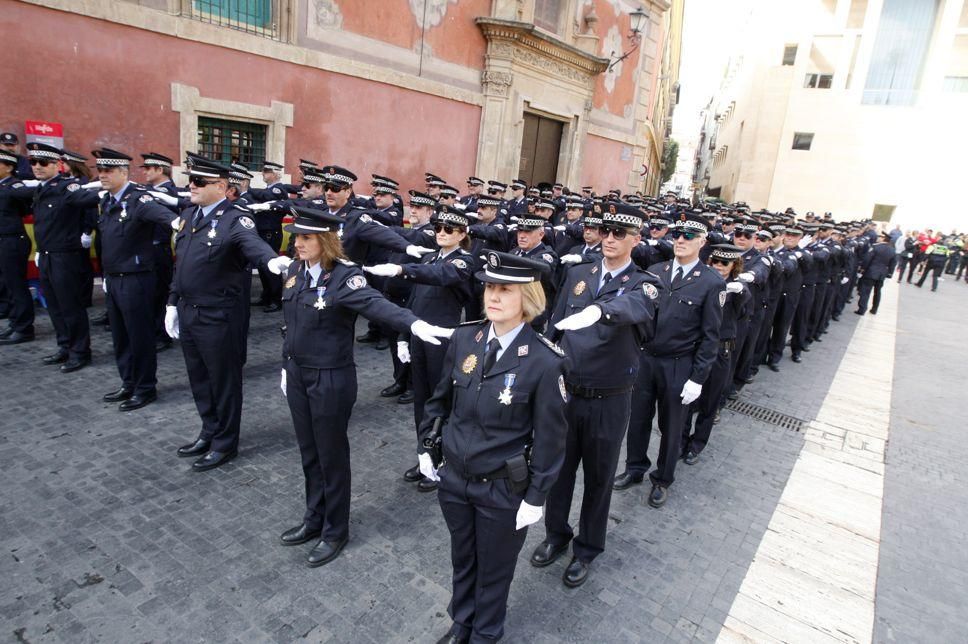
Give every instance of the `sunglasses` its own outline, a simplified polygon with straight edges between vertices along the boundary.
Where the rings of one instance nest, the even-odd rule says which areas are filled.
[[[740,238],[751,239],[754,235],[754,233],[743,231],[734,231],[734,238]]]
[[[653,224],[649,226],[649,229],[653,231],[659,231],[669,227],[666,225]]]
[[[612,236],[617,240],[624,240],[627,236],[629,231],[627,229],[616,227],[610,227],[605,226],[601,227],[602,238],[606,238],[610,235]]]
[[[677,231],[673,231],[672,235],[674,239],[684,238],[686,241],[691,241],[695,239],[700,235],[698,233],[694,232],[679,230],[675,230]]]
[[[449,225],[439,224],[435,224],[434,229],[435,233],[440,233],[453,234],[456,232],[462,232],[463,229]]]
[[[720,258],[712,257],[710,260],[710,265],[718,264],[721,265],[726,266],[732,263],[735,260],[729,260]]]
[[[338,184],[325,184],[324,188],[326,192],[334,192],[334,193],[343,191],[346,187]]]
[[[213,184],[217,182],[216,180],[207,180],[207,179],[195,176],[191,176],[189,180],[190,185],[198,187],[205,187],[209,185]]]
[[[310,182],[303,182],[300,186],[304,189],[308,189],[312,188],[313,184]]]
[[[54,161],[46,159],[31,159],[29,165],[34,166],[38,165],[42,167],[46,167],[54,163]]]
[[[601,230],[601,227],[599,225],[587,224],[583,224],[584,231],[585,230],[596,231],[596,232]]]

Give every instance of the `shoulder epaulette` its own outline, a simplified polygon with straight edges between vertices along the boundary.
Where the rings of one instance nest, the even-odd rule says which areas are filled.
[[[556,354],[560,357],[565,357],[564,351],[556,344],[550,340],[540,333],[536,333],[536,334],[540,341]]]
[[[342,258],[339,258],[337,261],[342,264],[346,266],[356,266],[356,264],[350,260]]]
[[[488,321],[485,319],[478,319],[480,320],[467,321],[460,324],[459,323],[459,327],[465,327],[481,325]]]

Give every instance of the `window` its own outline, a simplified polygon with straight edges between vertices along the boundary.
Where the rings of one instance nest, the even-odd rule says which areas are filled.
[[[188,5],[190,18],[250,33],[276,38],[280,36],[277,26],[281,0],[189,0]]]
[[[810,73],[805,76],[804,88],[810,88],[829,89],[832,85],[832,74],[820,74]]]
[[[534,23],[537,27],[556,34],[559,32],[561,9],[561,0],[535,0],[534,19]]]
[[[782,61],[782,65],[786,66],[790,66],[794,65],[796,57],[797,51],[797,45],[785,45],[784,52]]]
[[[912,105],[916,102],[920,78],[929,48],[938,6],[938,0],[884,0],[862,100],[863,104],[878,105]]]
[[[812,133],[795,132],[794,135],[792,149],[795,150],[810,150],[814,134]]]
[[[875,204],[873,209],[872,218],[875,221],[886,222],[890,221],[897,206],[891,205]]]
[[[864,21],[867,9],[868,0],[851,0],[851,2],[847,19],[847,29],[859,29],[863,28]]]
[[[266,138],[266,125],[198,116],[198,150],[200,154],[226,163],[237,162],[252,170],[259,170],[265,160]]]

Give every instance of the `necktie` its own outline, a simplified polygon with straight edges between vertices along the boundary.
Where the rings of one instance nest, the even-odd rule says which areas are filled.
[[[493,367],[495,362],[496,362],[498,350],[500,349],[500,343],[497,338],[493,338],[488,342],[484,357],[483,363],[482,374],[486,375],[489,370]]]
[[[613,276],[611,272],[605,274],[601,285],[599,289],[598,288],[598,293],[600,293],[611,280]]]
[[[682,281],[683,277],[683,269],[680,265],[676,270],[676,272],[671,284],[674,289]]]
[[[194,215],[192,221],[192,227],[195,228],[200,220],[202,216],[202,211],[201,207],[197,207]]]

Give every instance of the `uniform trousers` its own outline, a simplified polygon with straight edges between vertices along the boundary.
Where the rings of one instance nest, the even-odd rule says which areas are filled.
[[[745,384],[744,380],[750,377],[756,351],[767,310],[765,306],[755,304],[756,308],[747,329],[746,337],[741,347],[737,347],[731,360],[732,376],[736,386],[740,388]]]
[[[675,468],[681,452],[682,431],[688,407],[682,404],[681,392],[691,373],[693,354],[676,357],[654,357],[643,352],[640,361],[640,372],[633,391],[627,449],[627,472],[635,477],[642,476],[651,468],[651,462],[647,454],[652,432],[652,422],[658,408],[658,426],[661,438],[656,468],[650,475],[651,483],[668,487],[673,483]]]
[[[799,300],[803,289],[802,287],[793,292],[784,292],[779,301],[773,321],[773,325],[770,335],[768,353],[766,359],[767,363],[775,365],[780,362],[788,338],[799,307]]]
[[[859,280],[858,297],[858,311],[862,312],[866,312],[868,308],[868,302],[870,298],[873,289],[873,301],[870,309],[872,313],[876,313],[878,309],[881,297],[881,291],[884,279],[877,280],[862,278]]]
[[[173,275],[173,256],[170,242],[154,242],[153,251],[155,264],[155,288],[152,303],[152,309],[154,317],[154,327],[156,339],[169,344],[172,339],[167,335],[164,325],[164,321],[170,286]]]
[[[794,355],[799,355],[807,343],[810,336],[808,335],[809,319],[813,309],[813,305],[815,298],[816,288],[816,284],[805,284],[801,286],[801,291],[796,313],[793,322],[791,334],[791,349]]]
[[[942,273],[944,266],[944,262],[933,262],[929,259],[926,263],[924,269],[918,282],[917,281],[917,286],[922,286],[930,272],[932,275],[932,291],[937,290],[939,279]]]
[[[30,254],[31,244],[29,237],[25,235],[2,235],[0,239],[0,278],[9,295],[9,326],[16,332],[32,334],[34,330],[34,308],[27,282],[27,262]]]
[[[448,340],[442,340],[440,345],[432,345],[417,339],[412,339],[410,343],[411,365],[411,373],[414,397],[413,410],[416,430],[420,428],[423,418],[425,404],[432,394],[440,380],[448,344]]]
[[[682,447],[683,454],[690,449],[697,454],[701,453],[707,444],[710,437],[714,419],[721,406],[721,399],[732,370],[732,363],[736,355],[731,348],[732,341],[721,342],[718,355],[703,386],[700,396],[690,407],[685,416],[685,423],[683,428]],[[695,424],[693,429],[693,412],[695,412]]]
[[[568,520],[575,486],[578,466],[582,464],[584,488],[578,526],[578,536],[574,538],[573,551],[575,557],[588,564],[604,550],[613,481],[624,435],[628,426],[632,393],[628,392],[597,398],[588,398],[572,394],[565,410],[568,427],[566,438],[564,462],[558,476],[547,497],[545,524],[548,542],[562,547],[573,539],[574,532]]]
[[[136,395],[156,394],[157,366],[155,344],[153,299],[155,294],[155,274],[151,272],[138,272],[118,275],[114,274],[107,275],[107,293],[106,302],[116,361],[123,387],[130,390]]]
[[[782,293],[779,297],[771,297],[768,301],[768,305],[762,320],[760,329],[758,333],[756,345],[754,351],[751,373],[755,372],[760,364],[764,364],[768,360],[770,339]]]
[[[243,397],[242,380],[244,333],[243,320],[238,307],[215,307],[193,306],[183,299],[178,302],[178,319],[181,345],[186,364],[190,386],[202,423],[201,439],[211,442],[211,451],[232,452],[238,448]]]
[[[410,363],[404,363],[400,361],[397,352],[397,343],[400,339],[400,333],[391,327],[386,327],[385,330],[387,340],[389,344],[389,351],[393,368],[393,377],[394,383],[403,385],[407,390],[411,390],[411,370]],[[388,290],[384,292],[384,296],[391,302],[402,308],[406,308],[406,303],[409,298],[409,291],[405,291],[401,293],[396,293],[392,290]]]
[[[808,313],[806,335],[806,343],[812,342],[819,334],[821,323],[822,311],[829,285],[828,281],[824,278],[820,278],[822,280],[815,285],[812,306]]]
[[[61,252],[43,252],[40,256],[40,284],[55,332],[59,349],[68,352],[70,358],[81,360],[91,358],[89,322],[84,304],[84,286],[85,270],[80,252],[74,250]]]
[[[524,495],[510,492],[506,478],[480,482],[468,481],[444,464],[439,473],[438,500],[451,537],[451,555],[453,570],[453,592],[448,611],[458,631],[457,635],[473,642],[496,641],[503,636],[509,590],[519,554],[527,534],[527,528],[516,530],[516,515]]]
[[[286,361],[287,387],[286,395],[299,447],[305,481],[306,509],[303,521],[308,528],[321,531],[322,539],[328,542],[339,541],[348,537],[351,488],[350,449],[347,432],[350,418],[357,395],[357,379],[355,366],[330,369],[301,368],[293,359]]]
[[[265,266],[260,264],[258,268],[258,273],[262,288],[261,299],[265,304],[279,304],[281,301],[282,287],[282,276],[274,274]],[[258,231],[259,236],[278,254],[282,244],[283,234],[280,229],[269,231]]]

